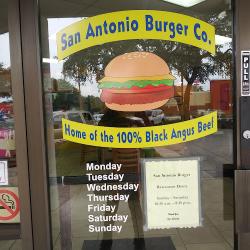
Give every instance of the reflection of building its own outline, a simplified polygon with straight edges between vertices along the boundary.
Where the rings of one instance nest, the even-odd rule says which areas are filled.
[[[210,107],[210,91],[203,91],[203,90],[198,88],[197,85],[193,85],[191,89],[190,96],[190,110],[203,109],[209,109]],[[179,96],[181,101],[182,91],[182,87],[180,86],[175,86],[175,90],[176,96]],[[183,86],[183,95],[184,95],[186,88],[186,86]]]
[[[191,111],[199,109],[211,109],[211,102],[210,91],[204,91],[197,89],[197,85],[193,85],[190,94],[190,109]],[[175,97],[169,100],[167,104],[165,109],[168,114],[177,114],[183,103],[183,101],[182,92],[184,97],[186,86],[183,86],[183,91],[181,86],[175,86]],[[178,107],[179,104],[179,109]]]
[[[230,80],[213,80],[210,82],[211,96],[211,109],[220,110],[228,114],[232,113],[232,81]]]
[[[193,92],[192,90],[190,98],[190,110],[205,109],[209,109],[210,107],[210,91],[205,91]]]
[[[207,110],[209,109],[222,111],[227,114],[232,114],[232,82],[229,80],[212,80],[210,83],[210,91],[204,91],[200,89],[195,85],[193,85],[190,94],[190,111],[194,111],[198,109]],[[186,86],[180,87],[182,86],[175,86],[175,98],[169,100],[165,108],[168,114],[175,114],[180,111],[178,111],[178,104],[180,109],[183,103],[183,97],[185,93]]]

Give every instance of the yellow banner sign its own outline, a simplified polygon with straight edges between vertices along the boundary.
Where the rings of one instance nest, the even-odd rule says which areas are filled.
[[[215,53],[215,30],[214,26],[195,18],[185,15],[176,13],[153,10],[127,10],[129,11],[124,11],[108,13],[84,19],[64,28],[64,29],[57,33],[57,49],[58,59],[61,60],[74,53],[93,46],[116,41],[138,39],[152,39],[174,41],[192,45],[210,52],[213,54]]]
[[[62,119],[63,139],[73,142],[88,145],[101,147],[120,148],[141,148],[163,146],[187,142],[207,136],[217,132],[217,112],[214,112],[207,115],[191,120],[168,125],[134,128],[136,127],[128,128],[119,128],[89,125]]]

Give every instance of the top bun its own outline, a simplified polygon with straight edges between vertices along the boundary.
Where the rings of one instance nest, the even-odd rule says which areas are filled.
[[[167,64],[163,59],[156,55],[152,53],[146,52],[132,52],[130,53],[126,53],[122,55],[116,57],[112,60],[110,62],[106,67],[105,72],[105,77],[139,77],[144,76],[148,77],[153,76],[161,76],[170,74],[169,68]]]

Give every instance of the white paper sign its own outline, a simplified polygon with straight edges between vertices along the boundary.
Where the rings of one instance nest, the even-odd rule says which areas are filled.
[[[0,161],[0,185],[8,185],[8,166],[7,161]]]
[[[199,164],[199,160],[195,157],[190,159],[186,158],[184,159],[154,160],[155,159],[144,160],[144,197],[146,213],[146,225],[147,229],[153,229],[197,227],[201,225],[200,187]]]

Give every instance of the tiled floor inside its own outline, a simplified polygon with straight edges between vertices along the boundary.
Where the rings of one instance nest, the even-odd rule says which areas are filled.
[[[149,237],[163,237],[170,236],[176,250],[233,250],[233,179],[229,177],[223,177],[223,164],[228,164],[232,163],[232,130],[223,130],[211,136],[191,142],[172,146],[158,148],[157,151],[162,157],[176,157],[197,156],[201,156],[201,182],[202,210],[203,224],[201,227],[189,229],[179,229],[175,228],[171,229],[145,231],[142,236],[133,226],[131,213],[135,213],[138,225],[142,222],[139,215],[139,206],[138,201],[134,200],[134,209],[130,210],[127,203],[120,201],[118,213],[128,214],[129,218],[120,234],[113,233],[113,239],[126,238]],[[51,202],[52,208],[52,230],[54,242],[54,249],[59,250],[66,241],[72,242],[72,249],[77,250],[85,250],[84,245],[84,240],[99,240],[103,239],[103,233],[92,233],[88,232],[87,208],[88,201],[86,195],[87,191],[86,186],[82,185],[67,186],[70,199],[59,205],[58,194],[58,190],[56,186],[51,186],[52,198]],[[21,249],[20,241],[0,241],[0,250],[5,249]],[[64,206],[66,209],[66,224],[60,226],[60,212]]]

